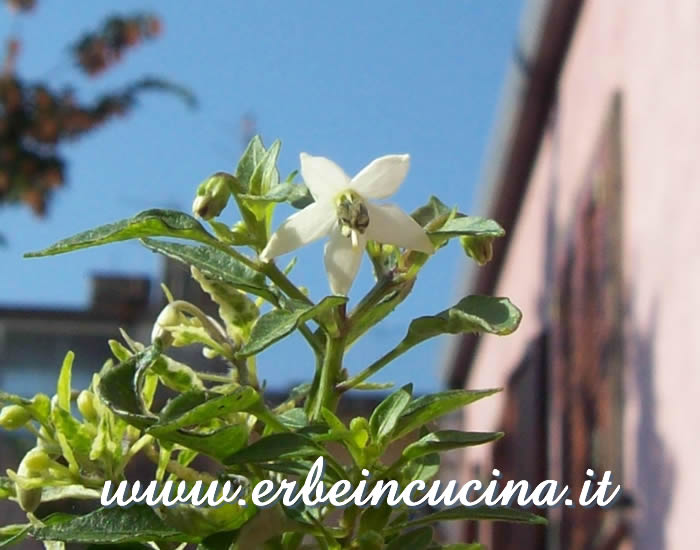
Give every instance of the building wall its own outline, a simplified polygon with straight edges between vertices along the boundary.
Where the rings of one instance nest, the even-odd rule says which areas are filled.
[[[573,220],[577,201],[596,142],[615,93],[622,92],[623,185],[623,257],[625,316],[625,341],[624,486],[634,497],[635,549],[676,549],[697,543],[696,493],[700,485],[700,439],[693,428],[700,424],[700,317],[695,313],[700,305],[700,240],[698,236],[700,203],[700,3],[696,0],[639,0],[635,1],[587,0],[583,7],[558,87],[558,100],[537,157],[496,293],[510,297],[525,313],[520,330],[507,338],[483,337],[466,386],[473,388],[503,386],[540,330],[550,322],[551,285],[550,258],[560,251]],[[465,423],[470,430],[498,429],[504,404],[502,396],[481,401],[465,410]],[[470,450],[464,469],[465,478],[473,474],[471,464],[490,461],[488,447]],[[548,215],[550,207],[556,232],[548,237]]]

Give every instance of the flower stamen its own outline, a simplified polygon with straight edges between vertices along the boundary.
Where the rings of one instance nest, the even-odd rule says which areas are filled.
[[[351,238],[354,249],[359,245],[359,240],[358,233],[363,235],[369,225],[369,212],[362,198],[356,193],[351,190],[347,190],[340,194],[336,200],[336,213],[342,236]]]

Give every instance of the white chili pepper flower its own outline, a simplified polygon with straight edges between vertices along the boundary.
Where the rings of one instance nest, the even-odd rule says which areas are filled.
[[[331,160],[302,153],[300,157],[301,174],[313,197],[315,202],[288,218],[272,236],[259,257],[265,262],[328,235],[330,239],[325,248],[324,261],[331,289],[334,294],[346,295],[359,269],[366,241],[370,240],[431,254],[435,249],[422,227],[412,218],[393,204],[381,205],[371,203],[368,199],[385,199],[396,192],[405,178],[410,164],[410,155],[388,155],[375,159],[351,179]]]

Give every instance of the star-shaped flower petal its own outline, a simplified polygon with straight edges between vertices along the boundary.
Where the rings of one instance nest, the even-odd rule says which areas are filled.
[[[302,153],[300,157],[301,174],[315,202],[288,218],[272,236],[260,256],[263,261],[267,261],[326,236],[331,237],[325,248],[324,261],[331,289],[334,294],[347,295],[359,269],[367,239],[430,254],[435,250],[422,227],[411,217],[393,204],[380,205],[371,203],[368,199],[384,199],[394,194],[399,188],[406,176],[410,165],[410,155],[388,155],[375,159],[351,179],[331,160]]]

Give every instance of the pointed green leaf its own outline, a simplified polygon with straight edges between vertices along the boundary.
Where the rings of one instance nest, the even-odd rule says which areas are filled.
[[[71,386],[72,366],[74,359],[74,353],[69,351],[66,355],[62,364],[57,384],[57,388],[58,404],[63,410],[68,411],[70,410],[71,396]]]
[[[279,182],[279,175],[276,169],[276,165],[281,145],[280,141],[276,140],[264,154],[262,158],[255,168],[249,180],[248,194],[255,196],[259,196],[264,194]]]
[[[158,422],[150,428],[149,433],[157,430],[159,434],[185,427],[204,424],[215,418],[219,418],[230,413],[246,410],[260,399],[259,394],[250,386],[240,386],[230,393],[222,395],[210,392],[192,391],[181,394],[171,400],[161,412]]]
[[[232,424],[211,432],[198,432],[179,429],[174,431],[160,432],[158,428],[152,428],[147,431],[159,439],[159,440],[177,444],[221,460],[243,447],[248,440],[249,430],[245,423]]]
[[[230,284],[234,288],[262,297],[270,301],[275,301],[275,294],[266,286],[264,276],[248,267],[226,253],[214,248],[206,246],[194,246],[152,239],[142,239],[141,244],[154,251],[198,269],[208,277]]]
[[[374,410],[369,420],[370,433],[373,439],[382,445],[392,433],[400,416],[410,401],[412,396],[412,392],[413,388],[412,383],[404,386],[384,399]]]
[[[428,232],[430,236],[454,237],[463,236],[484,237],[501,237],[505,235],[505,231],[496,221],[489,219],[473,216],[469,216],[457,215],[438,228]]]
[[[208,243],[218,243],[196,219],[185,213],[170,210],[152,209],[140,213],[133,217],[85,231],[68,238],[62,240],[43,250],[24,254],[26,258],[47,256],[65,253],[71,251],[125,240],[157,236],[187,239]]]
[[[250,445],[226,457],[223,462],[227,465],[251,463],[255,464],[290,458],[296,458],[321,455],[323,451],[321,447],[315,443],[311,439],[296,433],[277,433],[261,438]]]
[[[247,194],[241,194],[240,197],[253,203],[258,203],[266,205],[273,203],[278,203],[287,202],[298,208],[302,208],[313,202],[313,200],[308,189],[305,184],[293,184],[288,182],[284,182],[273,187],[267,192],[258,196]]]
[[[108,544],[131,542],[196,542],[198,537],[187,535],[163,522],[150,507],[143,505],[135,505],[127,508],[115,507],[99,509],[84,516],[78,516],[68,521],[43,527],[33,527],[30,534],[37,539],[89,544],[93,543]]]
[[[443,521],[458,520],[483,520],[522,523],[537,525],[547,525],[546,519],[542,517],[528,512],[506,507],[475,506],[475,507],[456,506],[456,507],[446,509],[409,521],[397,527],[403,528],[429,524]]]
[[[469,332],[502,335],[510,334],[518,328],[522,315],[519,309],[506,298],[474,295],[465,297],[456,305],[435,315],[419,317],[411,322],[406,336],[401,344],[412,346],[425,340],[443,334],[457,334]]]
[[[485,397],[492,395],[500,391],[499,389],[491,389],[487,390],[451,390],[422,396],[409,403],[397,423],[394,437],[399,438],[407,434],[431,421],[436,419]]]
[[[246,191],[250,188],[250,180],[256,168],[262,160],[266,151],[261,139],[257,135],[252,138],[240,159],[235,172],[235,176],[243,190]],[[235,195],[234,191],[231,192]]]
[[[315,305],[309,305],[297,300],[290,300],[287,305],[287,309],[276,309],[269,312],[260,317],[254,326],[249,340],[241,349],[238,354],[239,357],[247,357],[258,353],[277,341],[283,338],[292,332],[305,321],[323,314],[331,310],[332,308],[347,302],[347,297],[339,296],[328,296]]]
[[[411,215],[422,227],[439,227],[447,220],[452,210],[435,196],[431,196],[427,204],[416,209]]]
[[[402,455],[406,460],[412,460],[430,453],[437,453],[459,448],[484,444],[500,439],[503,436],[503,432],[463,432],[455,430],[444,430],[430,433],[413,443],[404,448]]]
[[[438,474],[440,467],[440,455],[436,453],[432,453],[420,457],[409,462],[401,468],[401,477],[406,480],[404,484],[414,480],[421,480],[426,482],[432,479]]]
[[[106,370],[102,375],[97,389],[99,395],[115,415],[121,418],[129,424],[138,428],[143,429],[157,422],[157,417],[146,411],[144,405],[137,388],[137,374],[151,364],[159,355],[159,351],[152,347],[130,357],[127,361]]]

